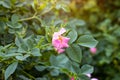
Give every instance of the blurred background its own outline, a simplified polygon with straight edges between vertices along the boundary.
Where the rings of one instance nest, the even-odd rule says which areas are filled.
[[[87,63],[93,65],[95,69],[94,73],[92,75],[93,77],[97,77],[100,80],[120,80],[120,0],[71,0],[69,4],[70,12],[69,14],[68,12],[68,16],[83,20],[86,24],[85,26],[81,27],[82,28],[81,33],[82,31],[86,34],[92,34],[99,42],[96,48],[95,54],[94,52],[90,52],[90,49],[84,48],[83,50],[83,54],[84,58],[82,60],[82,64],[83,64]]]

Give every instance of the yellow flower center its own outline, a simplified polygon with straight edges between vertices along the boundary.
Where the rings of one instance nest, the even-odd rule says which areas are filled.
[[[63,39],[63,38],[64,37],[60,36],[59,35],[58,40],[60,40],[61,43]]]

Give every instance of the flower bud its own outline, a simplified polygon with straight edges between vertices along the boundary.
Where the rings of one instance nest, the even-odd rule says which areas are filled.
[[[97,50],[97,48],[90,48],[90,52],[93,54],[96,54]]]

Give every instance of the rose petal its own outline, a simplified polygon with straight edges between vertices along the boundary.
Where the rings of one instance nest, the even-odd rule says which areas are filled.
[[[61,28],[59,32],[58,32],[60,35],[66,32],[65,28]]]
[[[62,49],[58,49],[58,51],[57,49],[58,53],[62,53],[66,50]]]
[[[60,48],[60,40],[57,39],[52,41],[52,45],[57,48]]]
[[[90,80],[99,80],[97,78],[93,78]]]
[[[86,74],[86,76],[91,77],[91,74]]]

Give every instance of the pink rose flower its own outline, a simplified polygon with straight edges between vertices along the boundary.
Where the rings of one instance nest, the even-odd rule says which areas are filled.
[[[91,74],[86,74],[86,76],[91,77]]]
[[[99,80],[97,78],[93,78],[90,80]]]
[[[96,78],[91,78],[91,74],[86,74],[86,76],[87,76],[92,79],[89,80],[99,80]]]
[[[93,54],[95,54],[97,52],[97,48],[90,48],[90,52]]]
[[[71,80],[75,80],[73,76],[71,79]]]
[[[52,44],[57,52],[60,53],[61,53],[65,51],[64,47],[65,48],[69,47],[68,43],[70,39],[71,38],[64,37],[61,35],[67,31],[63,28],[61,28],[60,31],[56,32],[54,32],[52,40]]]

